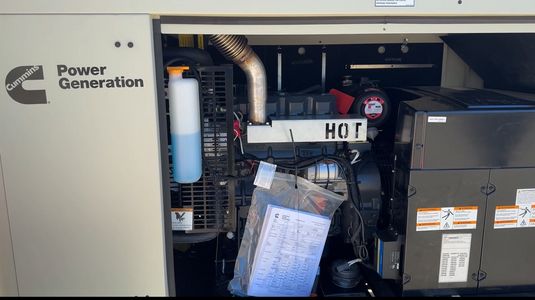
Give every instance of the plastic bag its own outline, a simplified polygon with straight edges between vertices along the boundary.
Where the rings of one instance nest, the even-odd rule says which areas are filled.
[[[247,292],[249,287],[257,247],[261,247],[258,242],[269,205],[293,210],[311,215],[327,216],[329,223],[335,212],[344,200],[344,197],[321,187],[301,177],[285,173],[275,172],[272,185],[269,189],[258,187],[253,191],[252,200],[247,217],[244,234],[242,239],[236,260],[234,270],[234,277],[230,282],[228,288],[230,292],[237,296],[249,296]],[[320,247],[323,249],[325,239]]]

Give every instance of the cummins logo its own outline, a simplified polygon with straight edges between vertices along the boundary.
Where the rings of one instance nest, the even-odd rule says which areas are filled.
[[[108,67],[100,65],[94,66],[69,66],[61,64],[57,65],[58,87],[66,92],[76,92],[85,90],[106,89],[114,89],[118,88],[122,89],[139,88],[144,88],[144,82],[142,78],[130,78],[124,75],[120,75],[113,77],[108,77]],[[23,83],[28,80],[44,80],[43,66],[39,65],[32,66],[20,66],[10,71],[6,77],[5,88],[12,99],[23,104],[44,104],[48,103],[45,90],[27,90],[23,87]],[[54,80],[48,74],[47,81]]]
[[[23,87],[23,82],[27,80],[43,80],[44,78],[43,68],[39,65],[32,66],[20,66],[10,71],[6,76],[5,85],[7,92],[12,99],[22,104],[46,104],[47,102],[46,94],[45,90],[25,90]]]

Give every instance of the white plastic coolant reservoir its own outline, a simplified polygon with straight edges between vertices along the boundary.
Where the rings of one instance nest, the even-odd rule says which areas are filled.
[[[167,70],[169,74],[168,91],[170,122],[171,144],[171,149],[174,180],[179,183],[192,183],[198,181],[202,174],[202,162],[200,116],[199,89],[199,84],[197,80],[193,78],[183,78],[183,71],[190,69],[187,67],[168,67]]]

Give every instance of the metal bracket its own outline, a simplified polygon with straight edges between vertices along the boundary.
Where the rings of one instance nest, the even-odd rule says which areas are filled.
[[[277,90],[280,91],[282,90],[282,50],[280,46],[278,46],[278,51],[277,49],[278,55],[278,63],[277,67],[278,71],[277,82]]]
[[[324,45],[322,48],[322,69],[321,73],[322,89],[322,93],[326,92],[325,91],[326,83],[326,61],[327,57],[326,48]]]
[[[487,273],[481,270],[477,270],[479,271],[477,273],[473,273],[472,275],[472,279],[479,282],[480,281],[484,280],[486,278],[487,274]]]
[[[403,53],[407,53],[409,49],[408,48],[408,40],[406,37],[403,41],[403,42],[401,46],[401,52]]]
[[[495,192],[496,191],[496,187],[492,183],[488,183],[486,186],[482,186],[480,189],[481,192],[486,195],[489,195]]]

